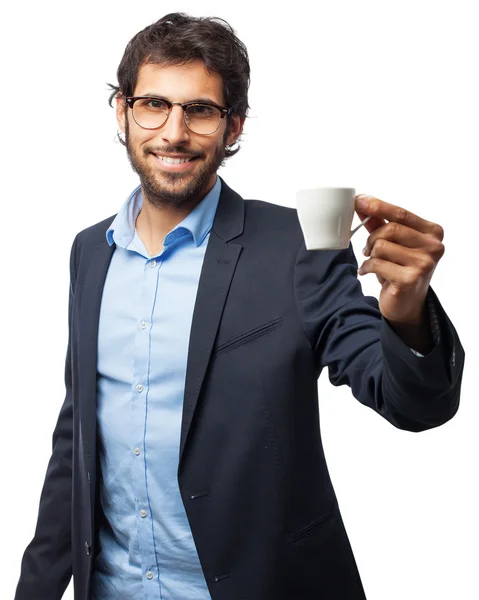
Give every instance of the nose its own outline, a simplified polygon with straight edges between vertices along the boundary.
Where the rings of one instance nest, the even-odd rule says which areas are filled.
[[[184,116],[184,112],[182,107],[177,105],[173,105],[167,120],[163,127],[159,131],[162,138],[165,142],[172,146],[177,146],[185,144],[189,141],[189,131],[185,123]]]

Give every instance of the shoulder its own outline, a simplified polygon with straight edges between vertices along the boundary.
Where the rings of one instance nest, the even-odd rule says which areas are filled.
[[[113,221],[116,215],[111,216],[85,228],[76,234],[75,243],[80,246],[88,245],[89,246],[96,245],[102,242],[107,243],[106,238],[106,233]]]
[[[303,239],[296,209],[261,200],[251,199],[245,199],[244,203],[245,209],[245,221],[244,232],[247,238],[251,235],[259,235],[263,241],[269,240],[274,246],[281,245],[286,249],[286,247],[297,250]]]
[[[245,213],[258,217],[262,216],[268,218],[273,217],[286,220],[297,219],[297,211],[293,208],[284,206],[267,201],[254,199],[245,199]]]

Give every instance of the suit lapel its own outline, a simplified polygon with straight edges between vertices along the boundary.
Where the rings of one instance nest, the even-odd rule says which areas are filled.
[[[116,245],[110,247],[106,240],[94,246],[90,260],[85,261],[87,270],[84,276],[83,284],[76,287],[82,292],[79,301],[79,318],[77,322],[80,326],[78,332],[78,369],[79,405],[84,445],[90,458],[95,457],[96,426],[97,371],[98,329],[102,295],[107,272]]]
[[[190,336],[182,420],[180,446],[180,465],[207,368],[233,275],[242,249],[241,245],[228,242],[242,233],[244,224],[244,200],[226,185],[222,179],[222,189],[215,218],[206,251],[198,288]]]

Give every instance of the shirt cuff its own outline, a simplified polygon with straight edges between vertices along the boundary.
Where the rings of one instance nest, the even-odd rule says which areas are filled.
[[[438,315],[435,306],[434,302],[431,296],[432,295],[428,295],[427,302],[427,307],[432,337],[435,345],[439,344],[440,338],[440,332]],[[425,355],[411,348],[409,348],[413,354],[419,357],[424,357]]]

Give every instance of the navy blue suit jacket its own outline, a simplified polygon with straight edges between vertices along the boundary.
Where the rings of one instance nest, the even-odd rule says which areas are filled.
[[[307,252],[295,210],[257,201],[245,201],[224,183],[200,278],[190,338],[178,469],[179,485],[212,600],[364,600],[365,596],[324,458],[319,425],[317,378],[325,366],[334,385],[349,384],[355,397],[402,430],[418,431],[438,426],[452,417],[458,408],[464,355],[457,333],[432,292],[441,327],[441,340],[425,358],[416,357],[381,317],[376,299],[363,296],[357,277],[357,264],[351,248],[341,251]],[[114,246],[110,248],[104,236],[113,216],[77,234],[72,248],[68,346],[65,372],[66,396],[53,437],[53,450],[43,489],[35,535],[24,555],[15,600],[59,600],[73,574],[76,600],[88,600],[90,576],[97,548],[96,533],[102,516],[98,506],[96,435],[96,372],[98,325],[102,290]]]

